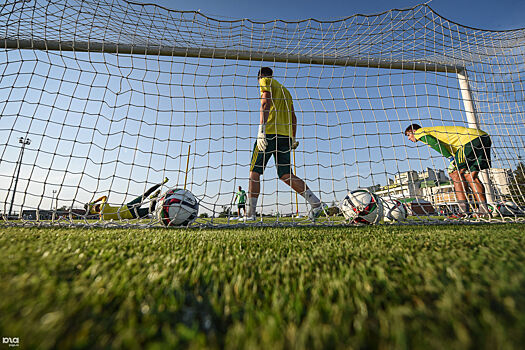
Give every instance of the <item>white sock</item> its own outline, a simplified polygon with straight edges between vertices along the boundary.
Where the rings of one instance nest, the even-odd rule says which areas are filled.
[[[258,197],[248,197],[248,204],[247,217],[251,217],[256,216],[256,209],[257,205]]]
[[[468,213],[468,204],[467,200],[458,200],[458,205],[460,209],[461,213],[466,214]]]
[[[315,195],[310,189],[307,189],[302,195],[308,202],[312,207],[312,208],[316,208],[320,206],[321,204],[320,200]]]

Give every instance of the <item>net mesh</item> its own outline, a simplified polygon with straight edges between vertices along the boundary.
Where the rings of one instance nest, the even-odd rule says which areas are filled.
[[[476,127],[489,133],[492,141],[492,168],[481,172],[493,218],[467,216],[460,221],[521,221],[525,202],[524,149],[524,120],[525,30],[489,31],[465,27],[443,18],[426,5],[369,16],[357,15],[336,21],[286,21],[218,20],[196,12],[177,11],[119,0],[6,1],[0,7],[0,81],[0,210],[5,225],[53,224],[119,226],[142,226],[161,225],[151,206],[158,197],[142,196],[148,189],[169,179],[160,189],[187,188],[199,200],[199,217],[192,226],[240,225],[234,194],[240,185],[248,192],[250,166],[259,123],[260,95],[257,73],[263,65],[273,68],[274,78],[290,90],[298,120],[296,139],[300,146],[291,153],[293,171],[331,210],[315,222],[320,225],[335,225],[347,223],[337,208],[348,191],[367,187],[383,198],[395,198],[404,202],[409,213],[408,223],[450,222],[446,218],[458,211],[458,202],[447,170],[448,160],[423,143],[410,143],[403,132],[413,122],[425,127],[450,126]],[[272,159],[262,177],[257,224],[309,225],[310,204],[279,179]],[[84,205],[107,195],[106,207],[116,207],[116,215],[103,218],[90,214]],[[481,204],[469,193],[471,213]],[[146,208],[147,214],[127,216],[139,207]],[[468,83],[468,95],[461,86],[461,80]]]

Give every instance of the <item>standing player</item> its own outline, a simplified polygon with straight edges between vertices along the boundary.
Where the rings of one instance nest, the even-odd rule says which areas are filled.
[[[86,210],[87,214],[97,215],[104,220],[112,220],[110,219],[119,220],[126,219],[147,218],[148,215],[154,212],[158,196],[160,193],[159,187],[168,182],[167,176],[163,181],[163,182],[155,185],[150,188],[142,195],[122,206],[110,206],[107,202],[108,198],[107,196],[103,196],[92,202],[85,204],[84,207]],[[151,201],[148,208],[141,208],[148,196]],[[157,191],[153,193],[156,189]]]
[[[478,176],[480,170],[491,168],[491,140],[489,135],[484,131],[477,129],[455,126],[422,127],[417,124],[411,124],[405,131],[405,135],[413,142],[422,141],[451,161],[448,170],[450,176],[453,181],[454,188],[462,216],[468,214],[468,206],[465,183],[468,183],[479,206],[480,214],[484,216],[489,215],[489,212],[486,200],[485,189]]]
[[[245,207],[246,201],[246,193],[242,188],[240,185],[235,195],[234,203],[237,202],[238,211],[238,215],[240,219],[246,215],[246,205]],[[244,212],[242,216],[241,214],[241,208]]]
[[[274,156],[279,178],[307,200],[312,208],[309,213],[310,219],[315,220],[327,207],[320,201],[302,180],[292,173],[290,152],[300,144],[295,140],[297,125],[297,120],[294,110],[293,101],[289,91],[274,78],[272,69],[263,66],[258,73],[258,79],[260,87],[260,122],[257,139],[254,146],[250,170],[250,174],[247,216],[249,220],[255,220],[257,203],[260,190],[260,178],[271,156]]]

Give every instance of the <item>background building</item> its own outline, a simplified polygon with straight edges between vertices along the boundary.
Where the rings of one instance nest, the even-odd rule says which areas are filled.
[[[497,197],[503,197],[511,195],[511,188],[512,170],[503,168],[490,168],[489,171],[489,175],[492,181],[494,189]],[[504,198],[498,198],[501,200]]]
[[[396,174],[393,180],[389,178],[389,184],[385,186],[381,186],[376,192],[379,196],[393,198],[401,200],[407,203],[412,203],[415,198],[430,204],[437,210],[444,213],[454,211],[457,204],[457,199],[455,194],[454,187],[451,181],[444,170],[437,170],[429,168],[421,172],[411,170]],[[512,174],[511,169],[493,168],[489,171],[497,201],[504,201],[507,197],[511,195],[511,189],[510,182]],[[430,210],[428,204],[425,205],[425,212]],[[469,192],[469,199],[473,201],[472,194]]]

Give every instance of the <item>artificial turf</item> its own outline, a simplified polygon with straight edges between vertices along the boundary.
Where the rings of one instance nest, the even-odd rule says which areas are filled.
[[[525,342],[525,226],[521,224],[489,225],[387,226],[370,227],[199,229],[182,230],[158,229],[0,228],[0,337],[19,337],[20,348],[159,348],[294,349],[355,348],[493,349],[520,348]]]

